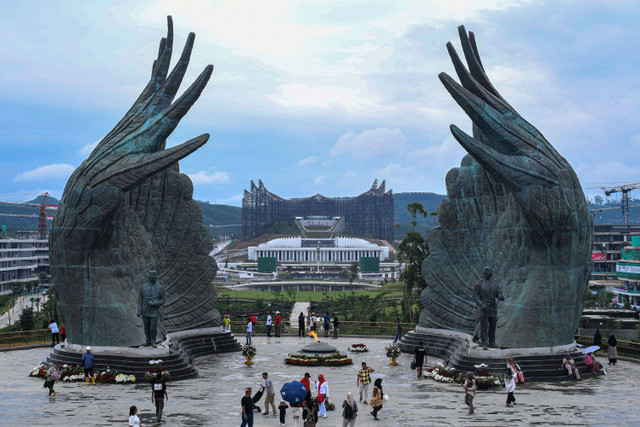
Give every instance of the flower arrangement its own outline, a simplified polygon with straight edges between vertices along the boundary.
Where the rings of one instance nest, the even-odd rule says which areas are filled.
[[[307,366],[343,366],[352,364],[352,359],[338,352],[335,352],[328,355],[318,355],[296,354],[289,354],[284,360],[287,365]]]
[[[395,358],[399,357],[401,353],[399,345],[396,343],[390,343],[389,345],[385,347],[386,355],[389,358],[395,359]]]
[[[363,352],[367,352],[369,351],[366,345],[362,343],[358,343],[360,344],[352,344],[349,348],[348,346],[348,351],[352,352],[356,352],[358,353]]]
[[[101,372],[94,371],[94,377],[96,382],[107,384],[117,383],[120,384],[135,383],[136,379],[134,375],[128,375],[109,368]],[[57,366],[61,381],[69,382],[84,381],[84,372],[83,367],[64,364]],[[41,364],[33,368],[28,376],[45,378],[47,371],[51,365],[42,362]]]
[[[156,360],[151,360],[148,362],[151,367],[145,374],[145,379],[149,382],[156,380],[158,372],[162,374],[162,381],[168,381],[170,378],[170,374],[168,370],[163,366],[163,361],[160,359]]]
[[[492,374],[485,369],[477,369],[474,373],[474,378],[479,389],[487,389],[491,387],[499,386],[503,385],[504,381],[502,376],[496,374]],[[466,373],[459,373],[458,377],[456,382],[463,384],[466,377]]]
[[[458,372],[454,369],[446,367],[440,362],[437,362],[435,366],[427,370],[424,377],[432,379],[438,382],[448,383],[452,383],[458,379]]]
[[[256,355],[257,351],[256,347],[252,344],[246,344],[242,346],[242,356],[245,357],[252,357]]]

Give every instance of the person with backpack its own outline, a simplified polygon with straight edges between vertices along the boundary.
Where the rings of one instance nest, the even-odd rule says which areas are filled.
[[[506,402],[506,408],[516,404],[516,400],[513,393],[514,393],[516,386],[515,378],[512,373],[511,369],[507,369],[504,375],[505,387],[508,394]]]
[[[167,391],[166,382],[163,378],[162,373],[158,372],[155,379],[152,382],[152,386],[151,401],[153,405],[155,400],[157,422],[160,423],[161,421],[164,405],[165,399],[168,400],[168,396]]]
[[[473,415],[475,407],[473,405],[473,400],[476,395],[477,385],[474,376],[472,372],[467,372],[465,381],[464,386],[465,399],[465,403],[469,408],[468,415]]]
[[[59,374],[54,364],[51,364],[46,372],[45,381],[43,387],[48,388],[50,397],[55,397],[56,393],[54,387],[55,381],[59,380]]]
[[[355,401],[351,392],[350,391],[347,395],[346,401],[345,399],[342,404],[343,410],[342,416],[343,420],[342,427],[355,427],[355,421],[357,416],[358,408],[357,404]]]

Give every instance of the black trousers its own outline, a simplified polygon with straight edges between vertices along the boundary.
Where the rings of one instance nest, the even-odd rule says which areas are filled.
[[[305,329],[304,324],[299,325],[299,337],[304,337],[305,335]]]
[[[515,397],[514,396],[513,392],[508,392],[508,395],[506,403],[509,404],[510,404],[516,401]]]
[[[268,325],[266,326],[267,328],[267,337],[271,337],[271,335],[272,325]]]
[[[157,333],[157,329],[158,317],[143,317],[144,328],[145,332],[146,341],[145,345],[150,346],[155,344]]]
[[[374,408],[373,409],[373,416],[377,418],[377,414],[382,408],[382,404],[381,406]]]
[[[52,346],[56,346],[54,345],[60,342],[60,340],[59,333],[52,333]]]

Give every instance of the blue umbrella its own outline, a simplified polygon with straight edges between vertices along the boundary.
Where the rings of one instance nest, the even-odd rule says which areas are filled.
[[[290,403],[298,403],[304,400],[307,394],[307,389],[303,384],[298,381],[291,381],[284,384],[279,392],[284,400]]]

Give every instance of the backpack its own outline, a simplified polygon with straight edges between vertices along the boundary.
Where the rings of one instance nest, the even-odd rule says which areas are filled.
[[[344,416],[345,419],[353,419],[354,413],[353,408],[347,403],[345,407]]]
[[[59,380],[59,375],[57,371],[53,370],[51,373],[50,377],[52,381],[56,381]]]

